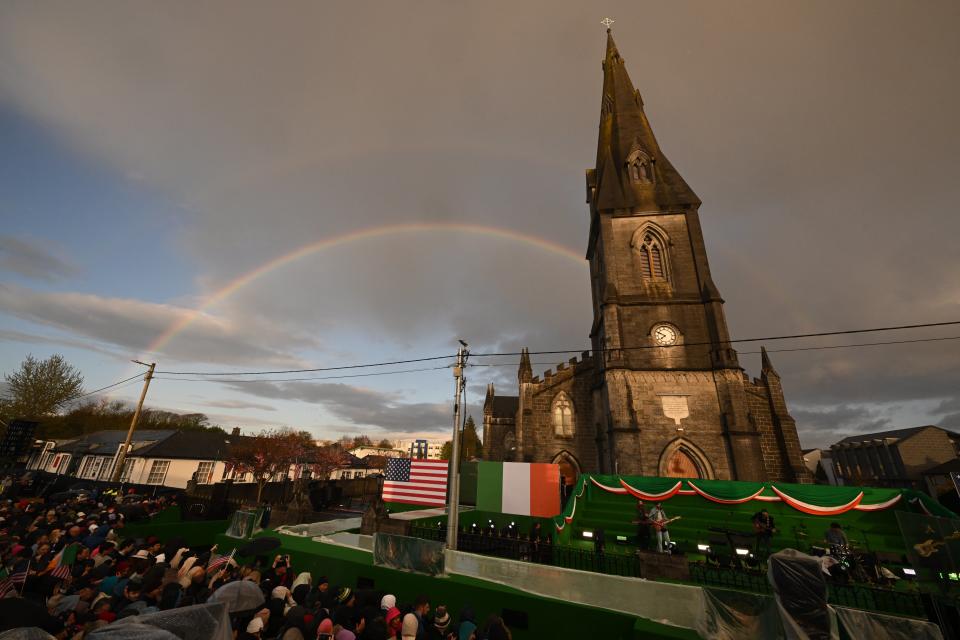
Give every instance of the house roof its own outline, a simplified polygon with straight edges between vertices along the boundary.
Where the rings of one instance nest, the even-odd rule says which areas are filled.
[[[946,462],[923,471],[921,475],[947,475],[952,472],[960,472],[960,458],[955,458]]]
[[[861,442],[884,439],[904,440],[923,430],[930,428],[938,429],[945,432],[950,436],[960,438],[960,434],[943,429],[934,425],[926,425],[922,426],[899,429],[863,434],[852,435],[841,440],[836,444],[851,444]]]
[[[494,418],[515,418],[519,405],[519,397],[515,396],[494,396],[492,399],[492,413]]]
[[[78,438],[59,444],[54,448],[55,452],[111,455],[116,453],[118,446],[125,442],[127,431],[123,430],[108,430],[86,434]],[[170,437],[177,432],[173,430],[144,430],[135,432],[132,442],[135,451],[142,446],[147,446]]]
[[[136,449],[130,455],[136,457],[211,460],[222,459],[227,456],[231,444],[237,443],[247,436],[237,436],[215,431],[184,430],[174,432],[168,437],[147,446]]]

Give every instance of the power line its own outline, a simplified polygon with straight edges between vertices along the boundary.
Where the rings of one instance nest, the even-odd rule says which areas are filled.
[[[91,395],[116,387],[120,385],[142,377],[145,373],[138,373],[131,377],[114,383],[86,393],[73,399],[78,400]]]
[[[769,353],[779,353],[838,349],[877,346],[933,342],[956,340],[960,340],[960,336],[954,336],[950,337],[944,337],[906,340],[835,345],[809,347],[782,349],[770,349],[766,351]],[[472,367],[499,367],[504,366],[517,367],[517,362],[510,362],[508,363],[494,363],[474,364],[468,365]],[[553,365],[557,362],[533,362],[532,365]],[[760,351],[751,351],[747,352],[739,352],[739,355],[745,355],[760,354]]]
[[[605,348],[598,351],[624,351],[680,347],[703,346],[757,342],[768,342],[793,339],[847,335],[913,329],[960,325],[959,321],[954,321],[891,326],[859,329],[736,339],[736,340],[695,342],[669,346],[645,345],[631,347]],[[172,371],[157,371],[157,374],[172,376],[235,376],[272,375],[298,373],[308,373],[368,368],[442,360],[455,358],[456,354],[450,354],[402,360],[315,368],[284,370],[234,372]],[[581,353],[585,349],[576,349],[529,351],[529,355],[553,355],[575,353]],[[522,352],[501,352],[499,353],[471,353],[475,357],[519,356]]]
[[[305,373],[365,368],[432,361],[456,358],[455,354],[394,361],[318,368],[289,370],[261,371],[235,372],[190,372],[158,371],[157,374],[184,376],[194,375],[205,376],[257,375],[270,375],[294,373]]]
[[[430,367],[392,371],[355,374],[348,374],[336,376],[304,377],[300,378],[262,379],[234,379],[212,378],[192,378],[180,377],[170,378],[154,377],[158,380],[177,381],[193,381],[227,383],[283,382],[298,381],[331,380],[364,377],[380,376],[448,369],[450,366],[441,366],[437,367]]]
[[[739,339],[732,340],[696,342],[671,345],[644,345],[632,347],[605,348],[597,351],[623,351],[679,347],[704,346],[754,342],[763,342],[793,339],[856,334],[920,328],[960,325],[960,321],[951,321],[947,322],[930,323],[873,328],[799,334]],[[529,351],[528,355],[549,355],[575,353],[582,353],[583,349],[575,349],[571,350],[535,351]],[[480,357],[512,356],[521,355],[521,352],[504,352],[502,353],[472,353],[471,356]]]

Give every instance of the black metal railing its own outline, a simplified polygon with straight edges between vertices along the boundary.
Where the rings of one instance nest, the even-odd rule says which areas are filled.
[[[879,588],[860,584],[832,584],[828,585],[828,603],[840,606],[870,610],[904,616],[926,618],[927,614],[920,593]],[[690,579],[700,585],[737,589],[763,594],[774,593],[765,574],[759,571],[749,571],[736,568],[717,567],[701,563],[690,563]]]
[[[635,554],[619,551],[618,547],[608,548],[604,553],[568,546],[557,546],[547,542],[495,534],[462,533],[458,534],[458,550],[509,559],[628,577],[642,577],[641,560]],[[855,584],[829,584],[828,589],[828,602],[836,605],[926,619],[927,614],[920,594]],[[691,581],[700,585],[734,589],[771,596],[773,591],[762,568],[723,567],[694,561],[689,565]],[[411,527],[410,536],[443,542],[446,538],[446,529],[442,527]]]

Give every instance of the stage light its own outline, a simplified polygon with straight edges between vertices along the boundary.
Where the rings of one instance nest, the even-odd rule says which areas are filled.
[[[591,531],[583,531],[583,537],[586,538],[593,538],[593,532]]]
[[[912,577],[917,575],[916,570],[912,568],[905,568],[907,567],[903,568],[903,572],[905,576],[912,576]]]
[[[736,554],[740,556],[746,556],[750,554],[750,550],[746,548],[736,548]]]
[[[709,553],[711,550],[709,545],[707,544],[698,543],[697,547],[698,551],[705,552]]]

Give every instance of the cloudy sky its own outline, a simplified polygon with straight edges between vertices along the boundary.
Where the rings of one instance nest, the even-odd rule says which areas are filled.
[[[132,376],[134,357],[157,362],[160,371],[235,371],[329,367],[450,354],[461,337],[476,351],[587,349],[590,311],[585,249],[588,221],[582,172],[594,161],[606,14],[615,17],[614,33],[663,148],[704,202],[701,215],[715,280],[725,298],[731,332],[741,338],[960,319],[960,153],[960,38],[960,5],[953,1],[741,2],[240,2],[3,2],[0,15],[0,371],[12,371],[26,354],[61,353],[83,370],[89,390]],[[351,373],[396,373],[345,379],[332,372],[285,376],[314,380],[204,382],[159,375],[149,393],[151,406],[208,414],[224,426],[292,425],[328,438],[343,433],[426,433],[449,428],[452,379],[442,360]],[[840,434],[931,423],[960,428],[960,339],[891,346],[772,353],[806,446],[827,444]],[[769,350],[960,335],[960,327],[766,344]],[[512,391],[516,365],[469,369],[470,411],[479,417],[485,383]],[[754,346],[743,346],[741,362],[753,376],[760,369]],[[136,380],[113,396],[133,400]]]

